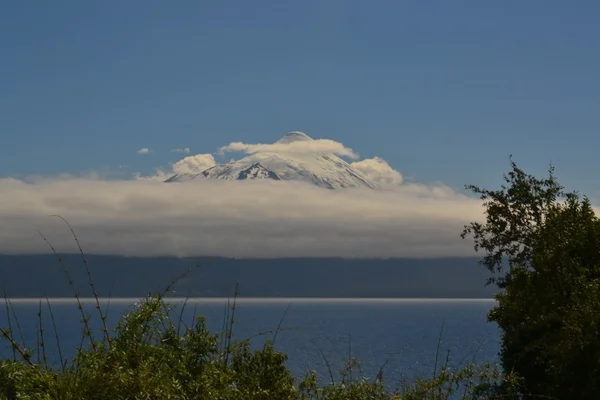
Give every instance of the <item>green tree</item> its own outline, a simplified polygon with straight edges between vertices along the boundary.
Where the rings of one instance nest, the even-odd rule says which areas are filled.
[[[511,171],[504,176],[504,182],[500,190],[492,191],[469,185],[468,189],[479,195],[485,207],[485,223],[473,222],[465,226],[462,237],[473,236],[476,251],[486,253],[480,262],[492,272],[489,284],[495,283],[501,290],[497,296],[497,306],[489,313],[489,320],[497,323],[502,331],[501,362],[505,372],[513,371],[523,379],[524,387],[531,393],[562,399],[597,399],[600,387],[600,221],[596,216],[588,199],[573,192],[568,193],[557,183],[552,166],[546,179],[538,179],[525,173],[511,160]]]

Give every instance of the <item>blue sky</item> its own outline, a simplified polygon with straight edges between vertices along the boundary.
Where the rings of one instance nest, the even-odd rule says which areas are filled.
[[[154,1],[100,2],[62,1],[6,2],[0,13],[0,177],[113,170],[127,164],[126,173],[144,172],[182,157],[168,151],[173,148],[190,147],[193,154],[212,152],[232,141],[255,143],[272,142],[290,130],[302,130],[314,137],[338,140],[366,157],[380,156],[407,177],[420,182],[440,181],[459,189],[466,183],[496,186],[508,165],[509,153],[527,170],[541,174],[552,161],[562,182],[600,200],[600,189],[596,178],[600,165],[600,78],[600,3],[591,1],[568,2],[560,1],[451,2],[359,1],[181,1],[175,2]],[[135,154],[142,146],[154,150],[150,155]]]

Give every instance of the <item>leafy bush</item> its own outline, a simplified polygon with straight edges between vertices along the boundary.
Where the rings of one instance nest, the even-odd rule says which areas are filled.
[[[576,192],[566,193],[558,183],[551,167],[547,179],[538,179],[525,173],[513,162],[511,171],[504,177],[505,183],[498,191],[485,190],[474,186],[467,187],[481,196],[486,208],[486,224],[472,223],[464,228],[463,236],[473,234],[476,249],[486,252],[482,262],[493,274],[492,279],[502,290],[496,297],[498,304],[489,314],[489,320],[497,323],[502,330],[501,362],[505,371],[513,371],[522,378],[525,391],[560,399],[597,399],[600,392],[600,285],[600,220],[596,216],[588,199],[579,197]]]
[[[487,399],[503,376],[491,366],[470,366],[454,370],[446,362],[437,376],[404,384],[402,388],[394,392],[387,390],[380,375],[374,380],[353,376],[358,363],[351,359],[340,372],[341,379],[336,383],[333,374],[331,383],[319,386],[317,374],[313,370],[300,380],[292,376],[285,364],[287,356],[275,350],[272,340],[267,340],[261,349],[252,350],[249,341],[232,341],[233,312],[224,333],[210,333],[203,317],[196,317],[188,326],[160,296],[146,298],[121,318],[113,332],[101,340],[94,340],[86,333],[89,344],[80,348],[74,358],[60,366],[51,366],[42,355],[35,363],[32,349],[21,349],[8,329],[3,330],[5,338],[13,344],[22,360],[0,360],[0,399],[59,399],[63,400],[138,399],[297,399],[342,400],[377,399],[436,400],[456,398],[471,399]]]
[[[0,399],[81,400],[131,399],[148,400],[176,399],[237,400],[367,400],[442,400],[457,399],[470,400],[499,398],[519,398],[519,379],[512,374],[502,374],[492,365],[452,368],[447,359],[439,372],[429,379],[418,379],[413,382],[404,382],[398,390],[390,391],[383,382],[381,370],[375,381],[353,374],[360,367],[356,359],[350,359],[339,373],[338,382],[330,369],[331,383],[320,386],[316,372],[310,371],[301,379],[292,376],[286,365],[287,355],[275,350],[273,341],[267,340],[261,349],[252,350],[249,340],[232,341],[236,306],[229,304],[222,333],[213,333],[207,328],[203,317],[195,317],[188,326],[182,317],[185,303],[178,315],[165,300],[165,293],[169,292],[171,285],[162,293],[147,297],[122,316],[114,330],[109,331],[84,253],[71,226],[65,221],[77,242],[95,299],[97,312],[102,323],[102,339],[96,339],[90,326],[90,315],[86,314],[68,270],[50,243],[45,239],[63,267],[75,294],[82,323],[81,343],[72,361],[63,358],[51,304],[47,301],[58,349],[60,365],[52,365],[46,356],[47,338],[43,328],[41,302],[38,311],[39,332],[36,349],[22,347],[22,333],[9,299],[5,296],[8,328],[0,328],[0,333],[13,349],[13,360],[0,360]],[[19,335],[18,341],[13,331],[13,319]]]

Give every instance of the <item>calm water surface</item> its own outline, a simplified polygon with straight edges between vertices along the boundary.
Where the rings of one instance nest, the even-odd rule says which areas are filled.
[[[416,299],[237,299],[235,334],[236,339],[244,339],[266,331],[275,330],[285,314],[276,342],[276,347],[289,355],[288,366],[295,375],[301,376],[310,368],[316,370],[324,380],[328,374],[323,355],[334,368],[340,368],[350,353],[362,362],[362,372],[372,378],[385,362],[384,377],[389,383],[397,383],[403,378],[411,379],[416,376],[431,376],[434,366],[438,340],[441,332],[440,358],[444,359],[448,350],[455,364],[473,361],[496,361],[499,348],[499,332],[496,325],[487,322],[486,314],[494,305],[494,300]],[[80,315],[73,299],[50,299],[57,324],[64,355],[73,355],[81,336]],[[190,321],[195,313],[206,317],[208,326],[215,331],[221,331],[227,299],[194,299],[188,301],[184,314],[186,321]],[[35,348],[38,304],[38,299],[19,299],[12,302],[28,346]],[[109,326],[114,327],[119,317],[133,306],[138,299],[103,299],[101,304],[108,307]],[[47,351],[52,362],[57,362],[58,356],[47,307],[43,299],[42,313],[46,334]],[[85,298],[84,305],[93,315],[94,327],[99,328],[99,319],[94,312],[94,300]],[[6,311],[2,300],[0,315],[1,326],[7,326]],[[13,356],[9,346],[5,341],[1,349],[1,356]],[[253,345],[259,347],[270,334],[252,339]],[[180,306],[184,299],[169,299],[169,303]]]

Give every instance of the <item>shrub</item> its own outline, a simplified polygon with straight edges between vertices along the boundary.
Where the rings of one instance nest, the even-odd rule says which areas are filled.
[[[486,224],[474,222],[464,228],[463,236],[473,234],[476,249],[486,252],[482,262],[493,274],[491,282],[495,282],[502,291],[497,295],[498,305],[489,313],[489,319],[497,323],[502,331],[501,363],[506,372],[513,372],[522,377],[525,391],[561,399],[596,399],[600,390],[600,315],[597,310],[600,303],[600,221],[596,216],[588,199],[579,197],[577,193],[566,193],[558,183],[551,167],[548,178],[539,179],[527,174],[512,163],[512,170],[504,177],[505,183],[498,191],[485,190],[474,186],[468,186],[485,201]]]
[[[341,378],[337,381],[330,370],[330,384],[319,385],[317,375],[313,370],[300,380],[292,375],[286,365],[287,356],[275,349],[273,341],[267,340],[261,349],[251,349],[249,340],[233,341],[233,329],[236,309],[234,300],[226,315],[222,333],[212,333],[207,327],[203,317],[195,317],[188,326],[182,318],[185,303],[178,315],[164,297],[176,280],[162,293],[145,298],[122,316],[113,332],[109,331],[84,254],[73,230],[69,225],[80,251],[96,303],[96,308],[102,323],[102,338],[96,339],[90,326],[90,315],[86,314],[68,270],[63,267],[75,294],[82,323],[81,343],[72,361],[63,359],[51,306],[47,300],[59,352],[60,366],[49,363],[46,354],[46,339],[42,321],[41,303],[38,311],[39,327],[36,360],[32,349],[21,347],[13,332],[10,300],[5,296],[8,327],[0,329],[0,333],[13,349],[13,360],[0,360],[0,399],[81,400],[131,399],[158,400],[178,399],[233,400],[364,400],[447,400],[457,398],[468,400],[496,398],[500,392],[505,400],[518,394],[519,380],[511,374],[502,375],[494,366],[488,365],[451,368],[447,359],[439,373],[428,379],[418,379],[413,382],[404,382],[400,389],[391,392],[384,384],[381,370],[374,381],[353,374],[359,366],[358,360],[350,359],[339,373]],[[62,260],[48,243],[62,265]]]

